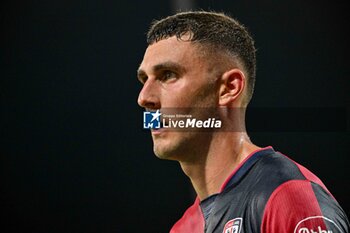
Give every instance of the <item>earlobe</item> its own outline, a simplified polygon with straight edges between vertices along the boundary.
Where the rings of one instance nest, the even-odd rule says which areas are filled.
[[[244,73],[239,69],[233,69],[224,73],[221,77],[220,90],[219,88],[220,94],[219,101],[219,105],[222,106],[228,105],[241,100],[246,80]]]

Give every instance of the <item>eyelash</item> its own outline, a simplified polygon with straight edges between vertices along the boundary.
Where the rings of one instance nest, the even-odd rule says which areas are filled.
[[[164,71],[160,79],[162,81],[166,81],[170,79],[175,78],[177,77],[176,73],[175,73],[171,71]]]
[[[145,84],[145,82],[146,82],[148,78],[146,76],[144,77],[140,77],[138,78],[141,84]]]
[[[166,81],[171,79],[173,78],[177,78],[177,74],[175,72],[171,71],[163,71],[157,79],[162,82],[166,82]],[[146,80],[147,82],[148,77],[146,76],[142,76],[138,78],[141,83],[141,84],[145,84]]]

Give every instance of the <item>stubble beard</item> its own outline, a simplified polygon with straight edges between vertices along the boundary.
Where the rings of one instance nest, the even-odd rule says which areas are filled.
[[[209,147],[212,134],[208,132],[201,132],[197,130],[190,130],[192,131],[178,132],[167,132],[167,137],[157,138],[153,138],[153,149],[155,154],[159,159],[191,162],[196,160],[202,155],[206,153]]]
[[[207,152],[212,136],[212,132],[204,132],[199,129],[184,129],[180,130],[167,131],[164,135],[152,135],[153,143],[153,149],[156,156],[161,159],[183,161],[194,161],[203,154]],[[204,112],[197,112],[195,108],[200,109],[199,111],[203,111],[203,109],[215,108],[217,107],[216,102],[217,104],[215,89],[215,82],[211,82],[202,89],[196,93],[195,102],[189,105],[197,107],[190,107],[193,108],[194,112],[190,111],[185,113],[190,115],[201,116]],[[204,113],[208,115],[208,112]]]

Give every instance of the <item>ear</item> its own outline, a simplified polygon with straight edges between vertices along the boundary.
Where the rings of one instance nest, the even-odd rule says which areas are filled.
[[[219,105],[221,106],[225,106],[240,99],[242,99],[242,94],[245,86],[246,80],[246,78],[243,72],[239,69],[231,69],[223,74],[221,77],[220,89],[219,90],[220,94],[219,99]]]

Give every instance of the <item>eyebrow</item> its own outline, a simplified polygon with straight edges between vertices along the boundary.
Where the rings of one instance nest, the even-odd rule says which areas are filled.
[[[152,72],[156,73],[162,70],[174,70],[180,72],[185,72],[185,67],[177,63],[169,61],[168,61],[156,65],[152,67]],[[137,73],[138,77],[143,76],[147,76],[145,71],[143,69],[139,68],[137,71]]]

